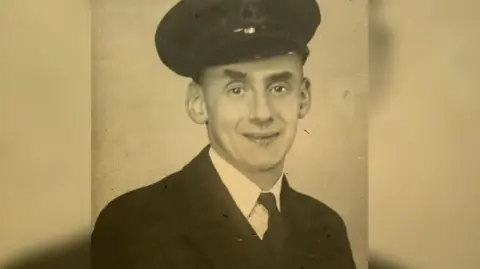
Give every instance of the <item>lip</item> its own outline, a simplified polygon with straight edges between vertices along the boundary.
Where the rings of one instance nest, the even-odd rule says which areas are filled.
[[[261,147],[266,147],[270,145],[275,142],[280,135],[280,133],[278,132],[271,132],[267,133],[249,133],[243,134],[246,139],[251,142]]]
[[[280,135],[280,134],[281,133],[277,132],[259,133],[261,132],[257,133],[244,133],[243,135],[248,138],[251,139],[269,139],[274,138]]]

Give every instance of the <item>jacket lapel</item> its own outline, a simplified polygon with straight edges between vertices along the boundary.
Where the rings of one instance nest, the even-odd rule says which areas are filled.
[[[194,210],[189,210],[187,220],[189,220],[189,238],[191,241],[203,255],[209,259],[215,268],[262,268],[264,260],[262,255],[261,242],[246,218],[243,215],[236,205],[220,178],[213,165],[208,154],[209,147],[208,146],[182,170],[186,177],[191,178],[191,186],[188,187],[187,204]]]
[[[285,176],[284,176],[282,185],[281,200],[282,213],[286,232],[284,255],[284,268],[308,268],[304,266],[318,257],[314,257],[316,252],[316,236],[310,226],[310,221],[312,217],[305,213],[310,211],[305,208],[306,204],[302,203],[298,194],[290,186]]]

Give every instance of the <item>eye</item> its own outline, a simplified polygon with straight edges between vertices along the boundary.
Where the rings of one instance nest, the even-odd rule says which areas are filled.
[[[288,91],[287,87],[280,85],[276,85],[278,86],[274,86],[270,88],[270,91],[275,94],[278,94],[283,93]]]
[[[228,92],[234,95],[239,95],[243,94],[245,90],[244,89],[243,87],[239,86],[237,87],[232,87],[228,89]]]
[[[238,87],[231,89],[231,92],[234,94],[241,94],[243,92],[243,88],[241,87]]]

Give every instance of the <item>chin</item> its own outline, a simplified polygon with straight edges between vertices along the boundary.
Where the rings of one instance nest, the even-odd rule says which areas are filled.
[[[258,160],[253,159],[249,159],[245,164],[249,167],[250,167],[254,170],[259,171],[266,171],[274,169],[274,168],[278,167],[278,165],[282,163],[282,159],[256,159]]]

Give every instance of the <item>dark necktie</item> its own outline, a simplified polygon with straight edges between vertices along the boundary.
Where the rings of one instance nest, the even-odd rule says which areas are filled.
[[[278,261],[281,256],[281,253],[284,236],[283,223],[281,215],[276,204],[275,196],[271,193],[261,193],[258,200],[261,205],[265,207],[268,212],[269,217],[268,220],[268,228],[265,233],[263,239],[264,244],[267,248],[273,255]]]

